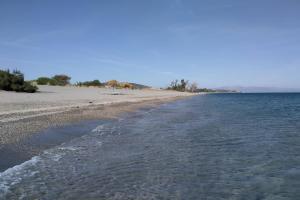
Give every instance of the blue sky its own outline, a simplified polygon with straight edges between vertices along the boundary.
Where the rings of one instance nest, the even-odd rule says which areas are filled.
[[[156,86],[165,86],[173,79],[185,78],[197,82],[204,87],[241,86],[256,86],[290,88],[300,88],[300,0],[253,0],[249,1],[233,0],[127,0],[67,1],[63,0],[39,1],[27,1],[0,0],[0,68],[17,68],[23,71],[28,79],[33,79],[39,76],[49,76],[59,73],[65,73],[72,76],[72,82],[94,79],[106,80],[113,79],[136,82]]]

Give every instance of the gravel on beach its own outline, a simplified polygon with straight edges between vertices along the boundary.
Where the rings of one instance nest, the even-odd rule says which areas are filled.
[[[0,91],[0,145],[12,143],[16,142],[29,135],[50,127],[55,127],[70,123],[77,122],[84,120],[89,120],[111,118],[117,117],[121,113],[132,111],[147,106],[154,106],[158,104],[177,99],[192,96],[193,94],[182,92],[149,89],[145,90],[119,90],[103,88],[86,88],[70,87],[48,86],[39,86],[39,92],[33,94],[9,92]]]

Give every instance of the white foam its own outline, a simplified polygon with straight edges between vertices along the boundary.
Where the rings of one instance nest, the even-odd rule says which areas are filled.
[[[58,162],[63,156],[59,154],[53,154],[50,158],[54,161]]]
[[[101,125],[97,126],[94,130],[93,128],[92,132],[100,132],[104,129],[104,125]]]
[[[0,199],[5,197],[7,193],[8,191],[9,193],[9,188],[14,185],[20,183],[23,178],[34,176],[39,171],[31,171],[31,170],[27,168],[34,165],[41,160],[39,156],[36,156],[21,164],[8,169],[0,174]]]
[[[51,149],[49,150],[45,150],[43,154],[44,156],[45,154],[46,158],[50,159],[57,162],[64,156],[62,155],[66,155],[63,153],[59,153],[55,152],[55,149]]]
[[[60,147],[57,149],[62,150],[73,151],[80,150],[80,148],[78,148],[71,146],[67,146],[69,147]]]
[[[102,146],[103,143],[100,141],[95,141],[97,147],[98,145],[99,147]]]

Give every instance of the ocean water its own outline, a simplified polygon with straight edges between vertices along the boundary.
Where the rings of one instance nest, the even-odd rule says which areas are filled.
[[[0,174],[0,199],[143,199],[194,199],[213,200],[224,199],[271,200],[300,199],[300,94],[214,94],[199,96],[166,104],[153,109],[144,109],[134,113],[124,115],[120,119],[100,123],[84,135],[56,147],[47,150],[22,164],[9,169]]]

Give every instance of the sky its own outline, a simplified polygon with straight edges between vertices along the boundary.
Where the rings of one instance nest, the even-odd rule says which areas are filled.
[[[48,0],[24,1],[0,0],[0,69],[19,69],[25,73],[25,78],[29,80],[42,76],[52,76],[56,74],[69,74],[72,78],[72,82],[96,79],[103,81],[114,79],[150,85],[156,87],[165,87],[174,79],[184,78],[196,82],[202,87],[215,88],[219,87],[238,86],[290,88],[300,88],[300,0],[252,0],[246,1],[234,0],[95,0],[84,1]]]

